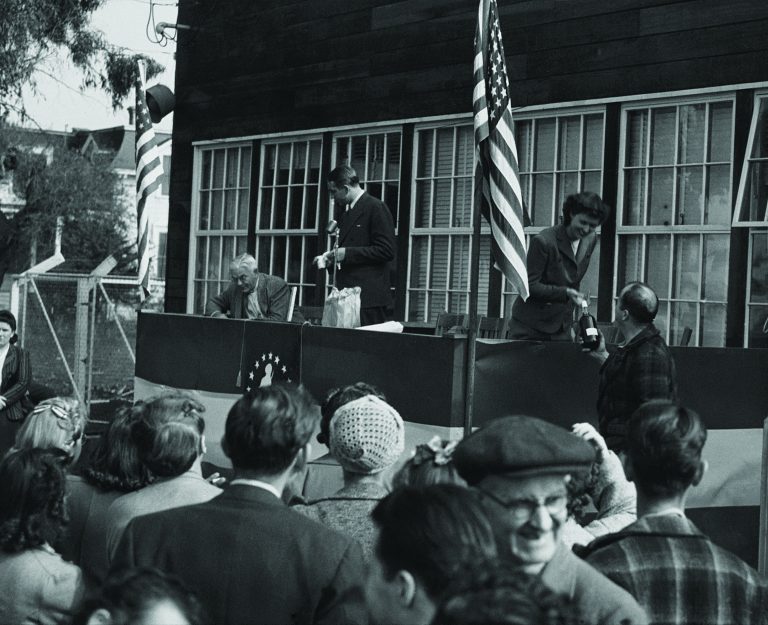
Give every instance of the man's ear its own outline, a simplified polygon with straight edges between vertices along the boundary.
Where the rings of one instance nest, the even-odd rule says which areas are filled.
[[[405,570],[400,570],[395,574],[394,582],[396,585],[396,595],[402,606],[408,607],[412,606],[416,596],[417,588],[416,580],[411,573]]]
[[[311,443],[307,442],[299,451],[294,461],[293,472],[303,472],[307,465],[309,456],[311,453]]]
[[[201,434],[200,443],[200,455],[202,455],[206,453],[207,452],[207,448],[205,436],[204,434]]]
[[[86,622],[86,625],[111,625],[112,621],[111,615],[108,610],[103,608],[99,608],[91,614]]]
[[[700,461],[700,463],[695,475],[692,481],[692,486],[698,486],[707,470],[708,470],[709,465],[708,461],[704,459]]]

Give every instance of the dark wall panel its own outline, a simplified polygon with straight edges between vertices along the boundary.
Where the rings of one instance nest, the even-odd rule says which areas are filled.
[[[312,0],[269,2],[262,0],[180,0],[178,21],[193,28],[179,32],[167,280],[167,310],[182,311],[185,304],[193,141],[471,112],[473,42],[477,15],[477,0]],[[498,0],[514,107],[768,80],[768,3],[763,0],[613,0],[609,4],[603,0]]]

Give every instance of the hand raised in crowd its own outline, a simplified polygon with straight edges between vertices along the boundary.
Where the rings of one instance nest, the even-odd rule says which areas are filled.
[[[574,434],[589,442],[600,452],[605,452],[608,448],[605,440],[593,425],[587,422],[573,424],[571,429]]]

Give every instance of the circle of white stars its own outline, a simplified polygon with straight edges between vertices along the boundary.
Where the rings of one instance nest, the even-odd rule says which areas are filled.
[[[256,375],[262,365],[265,365],[271,363],[277,367],[275,368],[285,376],[287,376],[288,371],[287,367],[284,363],[280,365],[281,361],[280,356],[271,352],[267,353],[263,353],[260,358],[256,359],[251,370],[248,375],[249,382],[255,381]],[[245,391],[250,392],[252,387],[248,385]],[[291,383],[292,379],[287,377],[287,382]]]

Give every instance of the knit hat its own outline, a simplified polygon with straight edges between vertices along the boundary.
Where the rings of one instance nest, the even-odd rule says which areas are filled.
[[[352,473],[373,474],[380,472],[395,463],[404,449],[404,424],[398,412],[391,406],[377,397],[368,395],[347,403],[336,410],[330,422],[329,448],[331,453],[344,469]]]

